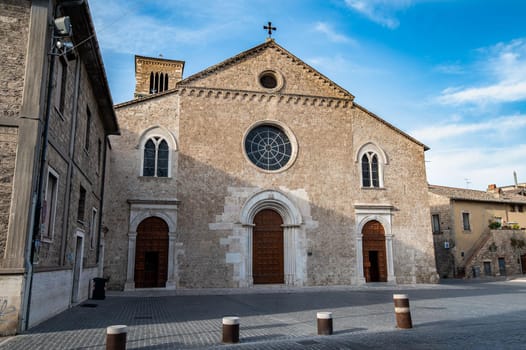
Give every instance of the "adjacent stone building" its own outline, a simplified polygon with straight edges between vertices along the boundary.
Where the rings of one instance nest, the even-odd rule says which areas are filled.
[[[370,282],[413,283],[437,281],[429,213],[424,156],[427,147],[355,102],[354,96],[270,39],[261,44],[189,77],[183,79],[184,61],[136,56],[136,99],[115,106],[122,136],[111,137],[110,181],[105,204],[104,226],[108,226],[104,274],[112,289],[153,288],[252,287],[258,285],[310,286],[317,285],[355,285]]]
[[[99,50],[87,3],[78,1],[18,0],[0,0],[0,58],[2,65],[0,82],[0,335],[12,334],[30,327],[87,298],[91,279],[101,275],[101,220],[107,144],[107,134],[119,132]]]
[[[502,189],[494,185],[488,186],[488,191],[482,191],[429,185],[429,199],[438,274],[443,278],[466,277],[496,276],[526,273],[526,194],[520,186],[507,186]]]

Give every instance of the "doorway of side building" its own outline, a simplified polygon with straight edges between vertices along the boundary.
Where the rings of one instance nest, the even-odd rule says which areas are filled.
[[[284,284],[284,254],[283,223],[283,219],[276,211],[269,209],[264,209],[255,215],[254,222],[252,245],[253,253],[253,284]]]
[[[72,303],[76,303],[80,301],[79,292],[80,287],[81,275],[83,267],[82,265],[83,261],[83,234],[77,231],[76,237],[75,250],[75,254],[73,270],[73,279],[71,301]]]
[[[373,220],[365,224],[362,230],[363,240],[363,255],[364,275],[367,282],[387,282],[387,264],[385,242],[385,234],[383,226],[380,222]]]
[[[522,255],[521,256],[521,262],[522,270],[522,274],[526,274],[526,254]]]
[[[142,221],[137,228],[136,255],[135,260],[135,288],[154,288],[166,286],[168,265],[168,252],[169,240],[168,236],[169,228],[165,221],[157,217],[151,217]]]

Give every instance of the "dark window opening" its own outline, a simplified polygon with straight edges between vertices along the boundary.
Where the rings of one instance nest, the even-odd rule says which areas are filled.
[[[260,78],[260,82],[263,87],[270,89],[276,88],[278,83],[275,75],[271,73],[264,73]]]
[[[78,205],[77,220],[82,223],[84,223],[85,218],[85,214],[86,194],[86,190],[81,186],[80,185],[80,189]]]
[[[143,176],[158,177],[168,177],[169,173],[169,147],[167,142],[159,137],[155,137],[148,140],[144,146],[143,165]]]

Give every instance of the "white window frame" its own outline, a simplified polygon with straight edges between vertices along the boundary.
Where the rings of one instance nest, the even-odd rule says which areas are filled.
[[[388,165],[388,159],[383,149],[373,142],[368,142],[361,146],[358,151],[355,155],[355,163],[357,163],[360,180],[360,187],[364,189],[384,189],[384,176],[385,166]],[[379,184],[377,188],[373,186],[373,181],[371,181],[370,186],[366,187],[363,186],[363,177],[362,160],[363,156],[370,153],[374,153],[377,157],[378,161],[378,180]],[[371,164],[371,161],[368,163]]]
[[[94,249],[96,246],[96,237],[98,230],[98,222],[97,218],[98,218],[97,214],[98,212],[97,208],[92,207],[92,213],[91,211],[90,231],[90,249]]]
[[[59,180],[59,175],[53,168],[49,167],[48,168],[46,179],[46,190],[44,195],[45,207],[45,214],[43,229],[41,233],[41,240],[45,242],[52,242],[54,237],[55,224],[56,220],[56,211],[58,198]],[[56,179],[55,186],[51,195],[51,207],[49,206],[48,195],[50,190],[49,187],[49,183],[50,175]]]
[[[140,161],[139,176],[147,178],[172,178],[172,173],[174,152],[178,150],[177,143],[175,138],[172,133],[162,127],[158,126],[153,126],[153,127],[146,129],[142,134],[139,140],[139,144],[137,146],[138,151],[140,152],[139,156]],[[169,150],[168,163],[168,173],[166,177],[157,177],[157,157],[156,160],[156,170],[154,176],[144,176],[144,149],[147,141],[158,136],[160,139],[163,139],[167,142]],[[158,145],[154,138],[154,142]]]

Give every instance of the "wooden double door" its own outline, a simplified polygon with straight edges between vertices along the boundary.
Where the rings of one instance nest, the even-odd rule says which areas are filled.
[[[385,243],[385,236],[384,229],[380,222],[374,220],[365,224],[362,230],[363,240],[363,255],[364,275],[367,282],[387,282],[387,261]]]
[[[135,288],[146,288],[165,287],[167,279],[168,261],[168,247],[169,243],[168,232],[168,226],[163,219],[155,217],[150,217],[141,222],[137,229],[136,253],[135,262]]]
[[[265,209],[256,214],[254,220],[252,253],[253,257],[252,268],[254,284],[284,284],[284,253],[283,220],[279,214],[273,210]]]

